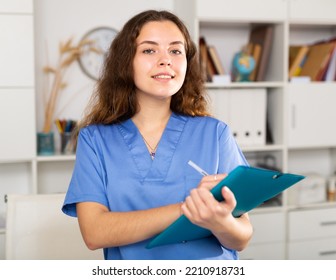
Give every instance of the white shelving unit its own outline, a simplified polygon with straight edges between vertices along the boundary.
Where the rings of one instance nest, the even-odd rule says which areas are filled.
[[[275,27],[274,40],[266,77],[264,82],[232,83],[225,85],[207,84],[207,88],[212,96],[223,98],[227,95],[240,91],[252,92],[260,89],[266,91],[267,117],[274,141],[270,143],[254,145],[242,145],[243,150],[252,165],[260,163],[270,155],[276,160],[276,167],[286,172],[304,173],[313,171],[328,177],[336,171],[336,130],[332,130],[332,124],[336,117],[336,111],[332,109],[336,99],[336,83],[324,83],[292,84],[287,82],[288,56],[288,48],[291,43],[308,43],[336,36],[336,19],[334,15],[336,8],[336,2],[325,0],[308,1],[304,0],[235,0],[173,0],[176,13],[185,20],[195,41],[202,35],[206,38],[207,42],[216,46],[225,69],[230,72],[233,55],[247,42],[250,29],[254,24],[270,24]],[[6,210],[5,195],[9,193],[57,193],[66,191],[72,172],[75,156],[36,156],[36,112],[34,78],[34,59],[33,0],[2,0],[0,6],[0,38],[2,42],[0,56],[0,127],[1,131],[0,144],[0,259],[5,258],[4,245],[5,236],[4,221]],[[250,216],[255,229],[254,237],[248,249],[241,253],[242,259],[294,259],[298,258],[319,259],[336,259],[336,203],[325,202],[301,206],[289,202],[291,193],[287,191],[281,195],[281,204],[271,204],[267,207],[261,207],[251,212]],[[227,104],[217,103],[216,113]]]
[[[281,0],[256,0],[252,1],[240,0],[235,1],[223,0],[190,0],[180,4],[176,1],[177,13],[186,20],[196,43],[200,36],[204,36],[208,45],[215,45],[226,72],[230,72],[233,56],[247,43],[251,27],[260,24],[274,25],[274,36],[270,58],[265,81],[257,82],[232,83],[225,85],[207,84],[207,89],[214,102],[214,114],[227,122],[227,103],[231,104],[228,96],[232,93],[244,90],[253,94],[255,89],[267,89],[267,117],[274,140],[273,144],[240,146],[252,165],[260,163],[263,157],[270,155],[276,159],[277,168],[287,172],[301,173],[316,172],[327,178],[336,171],[336,130],[331,129],[331,123],[336,120],[336,112],[333,108],[336,96],[336,82],[297,84],[288,83],[288,47],[293,44],[311,43],[336,36],[336,19],[332,11],[336,11],[336,4],[331,1]],[[336,259],[336,213],[336,204],[332,202],[309,204],[303,206],[292,203],[292,192],[286,190],[282,195],[281,205],[269,207],[261,207],[251,212],[250,216],[255,229],[255,233],[250,246],[240,254],[242,259]],[[308,243],[313,241],[314,245],[309,248]],[[303,232],[315,232],[308,236]],[[240,108],[246,108],[245,103]],[[253,103],[249,106],[258,106]],[[300,229],[295,225],[300,224]]]

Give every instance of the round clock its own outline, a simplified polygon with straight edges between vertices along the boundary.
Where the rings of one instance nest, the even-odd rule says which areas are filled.
[[[98,27],[91,30],[85,34],[81,40],[81,42],[85,41],[92,42],[91,44],[84,45],[83,50],[83,54],[79,57],[78,61],[81,68],[86,75],[92,79],[97,80],[99,76],[101,69],[103,63],[106,55],[106,53],[118,31],[110,27]]]

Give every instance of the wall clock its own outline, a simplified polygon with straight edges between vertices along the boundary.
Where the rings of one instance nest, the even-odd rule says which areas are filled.
[[[89,41],[93,44],[83,46],[83,53],[78,60],[80,67],[85,74],[92,79],[98,80],[100,74],[101,68],[105,58],[107,51],[111,44],[118,31],[113,28],[109,27],[98,27],[89,31],[82,37],[81,41]],[[91,49],[94,47],[95,51]]]

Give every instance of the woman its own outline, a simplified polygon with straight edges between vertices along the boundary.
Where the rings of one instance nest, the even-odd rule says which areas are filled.
[[[209,116],[206,110],[206,103],[196,48],[184,24],[171,12],[150,10],[140,13],[129,20],[114,40],[110,48],[101,77],[87,114],[79,127],[75,168],[62,210],[68,215],[77,216],[84,241],[90,249],[104,248],[104,259],[238,259],[237,251],[244,249],[252,235],[252,228],[247,213],[235,219],[231,214],[236,204],[234,196],[227,187],[222,192],[225,202],[218,203],[208,191],[238,165],[247,165],[246,160],[233,138],[227,125]],[[145,248],[149,240],[161,232],[183,213],[191,222],[208,229],[214,234],[210,237],[179,244],[167,245],[150,249]],[[189,159],[198,164],[212,175],[204,177],[188,165]]]

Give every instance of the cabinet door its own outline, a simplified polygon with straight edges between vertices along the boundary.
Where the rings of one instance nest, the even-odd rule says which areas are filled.
[[[266,0],[255,0],[251,1],[241,0],[237,0],[233,1],[229,0],[197,0],[197,17],[204,19],[213,19],[218,20],[225,19],[223,20],[236,19],[263,20],[277,20],[286,19],[287,5],[286,1],[280,0],[274,0],[270,1]]]
[[[33,0],[1,0],[0,3],[0,13],[32,13],[33,11]]]
[[[1,133],[0,142],[0,161],[23,159],[30,159],[35,156],[36,146],[35,117],[35,104],[34,91],[29,89],[0,89],[0,129]]]
[[[288,144],[290,148],[311,147],[321,147],[336,146],[336,131],[334,128],[334,123],[336,119],[336,112],[335,107],[336,101],[335,84],[331,83],[317,84],[307,84],[289,84],[289,116],[290,114],[288,129],[289,127]]]
[[[0,87],[30,87],[34,86],[34,55],[33,32],[33,19],[32,15],[26,15],[4,14],[0,16],[0,43],[1,41],[0,50]]]
[[[290,0],[289,3],[289,20],[314,21],[321,21],[321,18],[325,22],[329,21],[334,22],[335,18],[336,2],[331,0]]]

